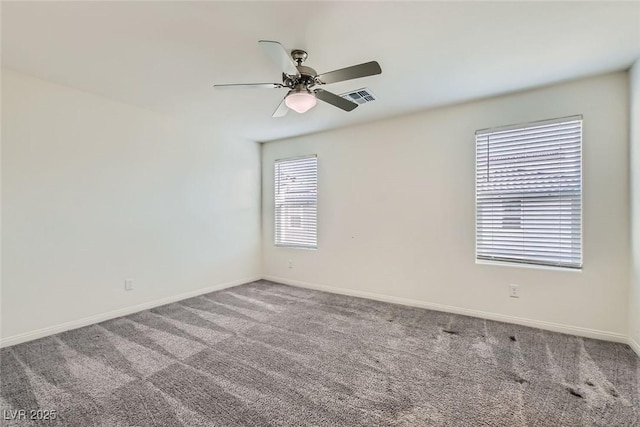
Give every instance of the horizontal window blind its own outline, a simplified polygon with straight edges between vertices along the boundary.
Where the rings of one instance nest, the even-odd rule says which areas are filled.
[[[275,161],[275,245],[280,246],[307,248],[317,248],[317,155],[278,160]]]
[[[573,117],[476,132],[476,259],[524,263],[577,268],[582,268],[582,116]]]

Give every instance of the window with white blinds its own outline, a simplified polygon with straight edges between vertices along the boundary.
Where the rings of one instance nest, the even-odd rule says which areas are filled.
[[[317,155],[278,160],[275,161],[275,245],[313,249],[317,248]]]
[[[582,116],[566,118],[476,132],[476,259],[488,260],[578,268],[582,268]]]

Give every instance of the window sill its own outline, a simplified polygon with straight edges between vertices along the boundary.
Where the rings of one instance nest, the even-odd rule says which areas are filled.
[[[275,244],[274,246],[278,248],[295,249],[309,250],[313,251],[317,250],[317,247],[311,247],[299,246],[291,245]]]
[[[520,268],[524,268],[542,270],[546,270],[564,272],[578,273],[582,273],[582,269],[556,266],[552,266],[532,264],[512,262],[495,261],[485,260],[480,260],[476,259],[475,264],[480,265],[486,265],[502,267]]]

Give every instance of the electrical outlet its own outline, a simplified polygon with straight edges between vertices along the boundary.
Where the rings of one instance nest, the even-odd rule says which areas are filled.
[[[125,279],[125,291],[131,291],[134,289],[133,284],[133,279]]]
[[[289,259],[288,262],[288,268],[291,269],[293,268],[293,263],[291,259]]]
[[[519,285],[511,284],[509,286],[509,297],[514,298],[518,298],[520,297],[519,290]]]

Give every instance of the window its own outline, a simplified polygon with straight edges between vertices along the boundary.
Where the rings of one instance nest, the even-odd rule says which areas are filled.
[[[313,249],[317,248],[317,155],[278,160],[275,161],[275,245]]]
[[[487,260],[577,268],[582,268],[582,116],[573,117],[480,131],[476,132],[476,259]]]

